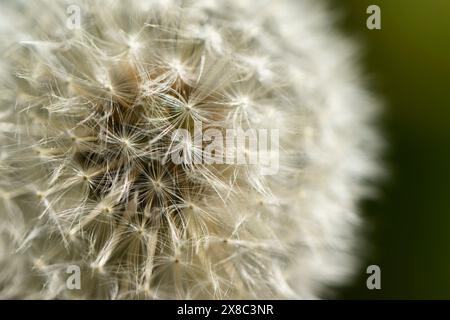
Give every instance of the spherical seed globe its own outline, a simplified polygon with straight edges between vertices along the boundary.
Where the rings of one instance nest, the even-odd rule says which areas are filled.
[[[370,181],[378,175],[377,158],[380,142],[373,124],[379,106],[366,89],[357,65],[355,47],[334,29],[331,13],[316,1],[187,0],[107,0],[4,2],[1,15],[0,102],[0,298],[161,299],[257,299],[322,297],[326,286],[343,282],[355,269],[358,255],[360,222],[357,201],[371,193]],[[277,146],[257,155],[256,163],[204,161],[205,142],[194,145],[181,141],[184,157],[189,151],[203,161],[170,161],[180,144],[172,134],[181,128],[195,139],[195,126],[201,124],[201,135],[210,127],[220,132],[239,129],[278,134]],[[239,152],[236,145],[223,145],[214,155]],[[244,142],[245,160],[256,151]],[[277,163],[276,168],[267,174],[267,165]]]

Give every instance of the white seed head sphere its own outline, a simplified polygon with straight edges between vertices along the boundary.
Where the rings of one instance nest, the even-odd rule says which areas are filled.
[[[371,192],[369,181],[377,175],[376,160],[380,143],[372,124],[378,105],[366,91],[355,63],[353,46],[332,28],[329,12],[315,1],[104,0],[56,1],[34,0],[1,3],[0,44],[0,298],[165,299],[320,298],[328,285],[340,283],[354,271],[359,243],[357,201]],[[168,158],[174,148],[173,132],[180,128],[193,135],[196,123],[223,133],[226,129],[279,130],[279,149],[263,154],[258,163],[217,163],[209,161],[175,163]],[[280,166],[275,174],[264,174],[264,166],[276,157]],[[235,147],[225,145],[213,155],[231,153]],[[188,150],[201,157],[203,144]],[[72,271],[81,271],[78,279]]]

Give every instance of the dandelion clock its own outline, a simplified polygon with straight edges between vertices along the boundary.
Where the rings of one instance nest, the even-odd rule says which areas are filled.
[[[0,298],[53,299],[281,299],[320,298],[329,286],[344,282],[357,268],[362,222],[358,214],[358,201],[372,193],[370,182],[377,174],[376,160],[380,143],[372,124],[378,105],[365,88],[352,44],[334,29],[329,11],[316,1],[205,1],[152,0],[56,1],[35,0],[2,2],[0,30]]]

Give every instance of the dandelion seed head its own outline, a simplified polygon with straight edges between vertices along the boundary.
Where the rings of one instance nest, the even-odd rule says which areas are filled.
[[[70,4],[80,7],[81,25],[77,31],[67,27],[66,1],[37,0],[3,4],[5,13],[0,14],[2,42],[0,72],[0,298],[190,299],[319,298],[327,285],[344,281],[351,274],[357,260],[358,200],[372,192],[368,181],[378,174],[376,159],[381,144],[372,123],[378,105],[360,82],[360,75],[352,59],[353,45],[329,28],[329,12],[314,1],[265,1],[256,7],[253,1],[77,0]],[[279,149],[260,156],[264,163],[215,163],[214,156],[233,154],[237,146],[224,145],[208,156],[194,141],[213,127],[216,137],[230,129],[279,130]],[[68,290],[65,281],[69,265],[76,265],[86,274],[79,290]],[[266,175],[264,164],[279,157],[278,174]],[[242,140],[244,156],[250,159],[255,153]],[[182,163],[171,162],[171,156],[181,152]],[[188,133],[177,141],[172,134],[178,130]]]

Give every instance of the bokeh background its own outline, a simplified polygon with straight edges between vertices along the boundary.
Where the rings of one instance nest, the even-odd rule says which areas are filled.
[[[365,51],[363,58],[365,70],[371,77],[370,86],[381,98],[385,106],[381,122],[388,145],[385,156],[385,166],[389,171],[389,178],[381,184],[379,199],[363,202],[364,213],[368,222],[367,236],[370,244],[356,278],[346,286],[338,288],[338,299],[450,299],[450,0],[386,0],[382,1],[368,0],[329,0],[332,9],[340,15],[339,25],[348,34],[361,42]],[[381,267],[381,290],[368,290],[366,286],[366,267],[372,263]],[[374,3],[381,8],[381,30],[367,30],[366,25],[366,8]]]

